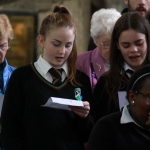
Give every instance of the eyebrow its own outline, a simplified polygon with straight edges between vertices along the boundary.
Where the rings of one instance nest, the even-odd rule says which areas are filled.
[[[53,41],[62,42],[56,39],[53,39]]]
[[[61,43],[62,43],[62,42],[56,39],[53,39],[53,40],[58,42]],[[71,42],[67,42],[67,44],[73,43],[73,41],[69,41]]]
[[[133,43],[138,42],[144,39],[137,39],[139,40],[133,41],[135,42]],[[131,42],[129,42],[121,42],[121,44],[127,44]]]

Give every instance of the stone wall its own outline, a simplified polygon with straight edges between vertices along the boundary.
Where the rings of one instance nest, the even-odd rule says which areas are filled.
[[[123,9],[124,8],[126,7],[124,3],[124,0],[106,0],[105,6],[106,4],[107,8],[115,8],[119,11],[121,12]]]

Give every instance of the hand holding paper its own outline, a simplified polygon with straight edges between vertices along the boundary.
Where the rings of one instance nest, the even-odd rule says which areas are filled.
[[[50,97],[45,105],[42,106],[44,107],[48,107],[60,109],[71,110],[68,106],[70,105],[75,106],[83,106],[83,105],[82,101],[80,101],[69,99],[60,98],[54,97]]]
[[[84,106],[82,107],[74,106],[70,106],[68,107],[72,109],[71,110],[82,118],[84,118],[89,114],[90,108],[89,102],[85,101],[82,101]]]

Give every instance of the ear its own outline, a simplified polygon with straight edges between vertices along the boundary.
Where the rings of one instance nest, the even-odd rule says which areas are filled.
[[[136,96],[134,92],[131,90],[129,92],[129,101],[130,105],[134,106],[135,104],[135,96]]]
[[[128,0],[124,0],[124,2],[127,6],[128,4]]]
[[[97,39],[93,39],[95,45],[98,46],[98,40]]]
[[[44,45],[44,37],[41,35],[39,35],[38,38],[38,42],[42,48]]]

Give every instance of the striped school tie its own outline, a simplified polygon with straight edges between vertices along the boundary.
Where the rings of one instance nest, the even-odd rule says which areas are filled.
[[[51,75],[53,80],[52,83],[53,84],[57,86],[61,84],[62,82],[62,69],[58,69],[52,68],[49,70],[49,72]]]

